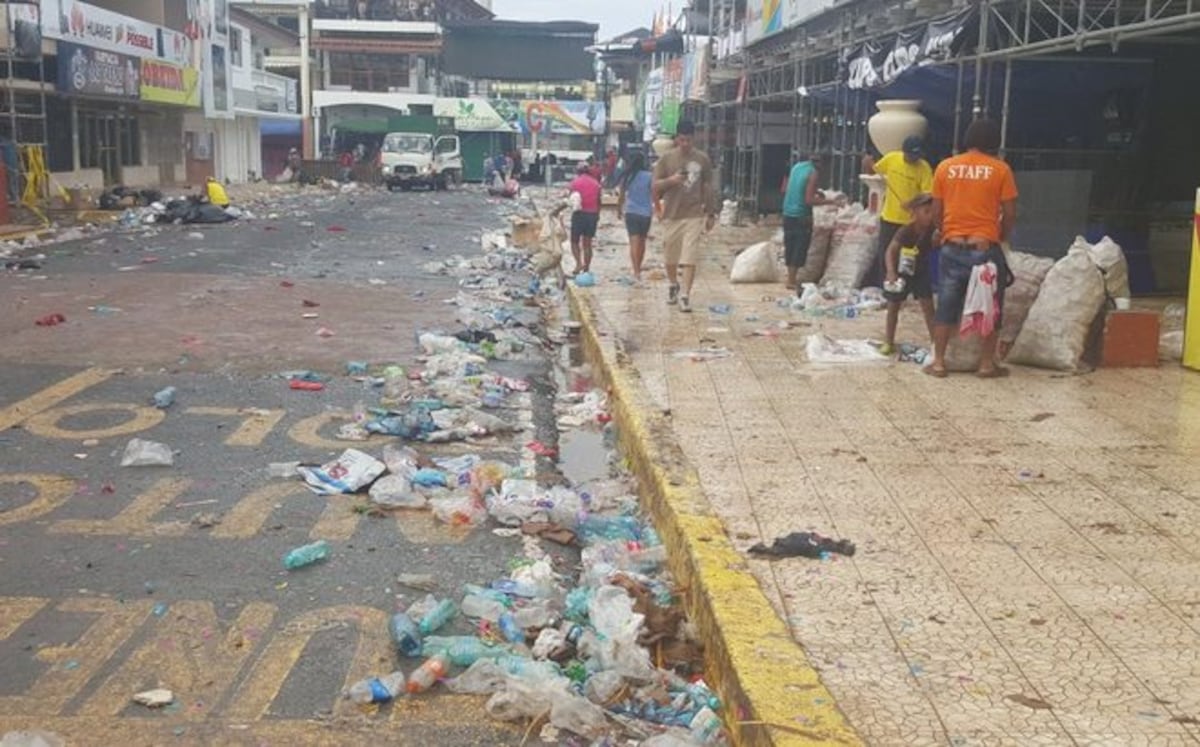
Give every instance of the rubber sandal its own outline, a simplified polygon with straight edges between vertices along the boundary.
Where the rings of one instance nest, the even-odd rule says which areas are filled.
[[[1004,378],[1010,376],[1010,370],[1005,367],[997,366],[987,371],[977,371],[976,376],[981,379],[987,379]]]
[[[935,369],[931,364],[922,368],[922,372],[935,378],[947,378],[948,374],[945,369]]]

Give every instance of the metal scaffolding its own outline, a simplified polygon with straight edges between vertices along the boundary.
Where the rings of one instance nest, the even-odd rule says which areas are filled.
[[[968,116],[999,115],[1006,146],[1013,61],[1074,53],[1103,44],[1116,53],[1122,43],[1150,38],[1178,39],[1178,33],[1200,30],[1200,11],[1193,0],[973,0],[968,3],[932,0],[908,4],[890,0],[854,0],[832,7],[799,26],[767,38],[717,62],[710,91],[711,108],[720,113],[713,120],[738,128],[732,139],[738,144],[729,192],[739,203],[743,216],[757,213],[762,185],[754,177],[761,172],[761,118],[763,111],[787,111],[792,116],[791,147],[794,153],[821,153],[826,156],[831,186],[857,195],[858,160],[869,144],[866,130],[871,93],[848,87],[843,62],[851,49],[908,31],[970,6],[976,9],[973,43],[953,58],[936,63],[958,67],[953,148],[957,150],[959,133]],[[741,20],[714,11],[712,33],[717,38],[737,31]],[[734,0],[710,0],[714,7],[731,4]],[[755,128],[759,133],[749,134],[742,128]],[[994,64],[1003,76],[992,75]]]

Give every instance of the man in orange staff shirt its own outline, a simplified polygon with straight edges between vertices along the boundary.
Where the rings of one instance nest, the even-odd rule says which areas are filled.
[[[1001,243],[1008,240],[1015,222],[1017,191],[1011,167],[997,157],[1001,139],[999,126],[992,120],[980,119],[969,125],[965,138],[967,152],[942,161],[937,167],[933,182],[935,222],[940,231],[939,282],[934,334],[934,359],[924,370],[927,374],[941,378],[947,375],[944,356],[950,339],[960,321],[971,275],[975,266],[990,262],[995,264],[1000,281],[997,285],[997,304],[1002,314],[1005,281],[1009,273]],[[996,330],[984,337],[977,377],[994,379],[1009,372],[995,362],[999,324],[997,319]]]

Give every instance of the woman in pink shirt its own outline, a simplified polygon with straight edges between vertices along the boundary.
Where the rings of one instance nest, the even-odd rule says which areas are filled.
[[[570,193],[579,195],[579,208],[572,214],[571,229],[571,247],[575,265],[572,275],[590,271],[590,265],[593,255],[593,241],[597,231],[601,202],[601,184],[590,173],[587,164],[581,163],[577,168],[577,175],[569,186]]]

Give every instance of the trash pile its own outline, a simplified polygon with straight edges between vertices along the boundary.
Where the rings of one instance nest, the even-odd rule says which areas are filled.
[[[527,251],[511,248],[502,235],[487,234],[483,256],[429,264],[428,270],[458,277],[460,290],[453,300],[459,331],[419,333],[420,365],[373,370],[362,362],[348,362],[346,371],[379,392],[377,407],[358,406],[338,432],[339,439],[362,442],[374,434],[399,437],[374,454],[363,444],[322,465],[271,464],[271,476],[303,480],[313,492],[324,495],[365,494],[369,514],[430,510],[439,521],[468,530],[491,523],[493,534],[519,539],[519,551],[503,572],[455,590],[441,589],[433,575],[405,574],[399,582],[427,593],[393,612],[388,631],[396,649],[397,664],[347,688],[343,697],[369,710],[400,697],[442,691],[487,695],[487,712],[498,721],[526,721],[552,742],[565,732],[590,740],[618,737],[653,745],[723,744],[720,700],[702,679],[703,653],[665,568],[666,550],[654,529],[640,517],[635,481],[617,473],[609,452],[606,477],[575,486],[545,464],[557,456],[556,446],[522,436],[526,425],[509,421],[510,398],[531,389],[531,383],[493,371],[495,363],[529,357],[547,344],[539,302],[557,297],[557,288],[541,288]],[[560,432],[588,429],[611,437],[607,396],[581,374],[555,398],[555,417]],[[282,562],[289,572],[314,572],[337,557],[327,541],[319,541],[291,550]],[[498,436],[523,442],[519,464],[494,455],[491,438]],[[488,457],[458,449],[452,457],[432,453],[447,440],[479,443]],[[321,383],[319,375],[300,370],[283,374],[290,382]],[[564,559],[565,548],[578,549],[579,564]]]
[[[803,283],[798,298],[781,299],[779,304],[813,317],[825,317],[847,319],[855,318],[864,312],[886,308],[886,300],[881,289],[877,288],[854,289],[834,282],[830,282],[819,286],[813,283]]]

